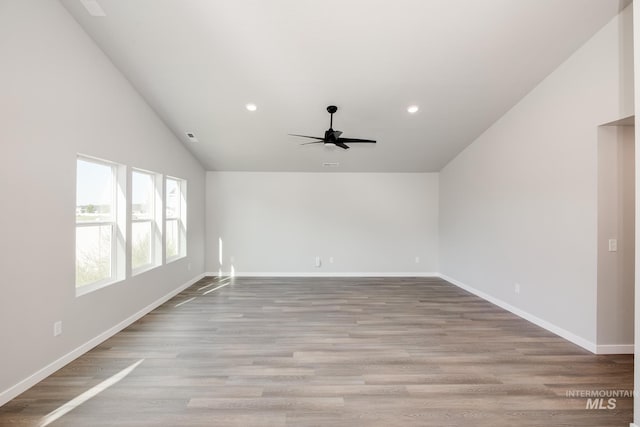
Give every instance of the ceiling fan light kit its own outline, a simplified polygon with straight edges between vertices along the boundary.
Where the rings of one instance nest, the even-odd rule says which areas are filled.
[[[319,137],[295,134],[289,134],[290,136],[294,136],[313,139],[317,141],[315,141],[300,144],[302,145],[315,144],[321,143],[325,144],[332,144],[345,150],[351,148],[345,143],[376,143],[375,140],[352,138],[341,138],[342,132],[333,129],[332,125],[333,121],[333,114],[337,112],[338,107],[334,105],[331,105],[326,108],[330,115],[330,128],[325,131],[324,137]]]

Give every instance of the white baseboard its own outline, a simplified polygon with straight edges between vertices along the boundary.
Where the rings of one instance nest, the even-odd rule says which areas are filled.
[[[449,282],[479,297],[508,311],[557,335],[595,354],[598,354],[598,347],[593,343],[577,335],[549,322],[511,305],[501,300],[456,280],[441,273],[440,277]]]
[[[636,427],[640,427],[640,426],[638,426],[638,425],[634,423],[630,423],[629,427]]]
[[[153,302],[124,320],[68,353],[11,387],[4,391],[0,392],[0,407],[47,377],[125,328],[192,285],[205,276],[205,274],[200,274],[172,291]]]
[[[440,277],[439,273],[429,272],[346,272],[234,272],[233,277],[370,277]],[[219,272],[206,272],[206,276],[218,276]],[[231,272],[223,272],[221,276],[230,276]]]
[[[615,354],[634,354],[635,351],[634,344],[622,344],[618,345],[597,345],[596,354],[600,355]]]

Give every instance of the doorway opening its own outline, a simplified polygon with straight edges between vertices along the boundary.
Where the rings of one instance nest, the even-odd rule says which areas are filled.
[[[598,195],[597,306],[597,348],[599,354],[634,354],[635,233],[635,121],[633,116],[621,120],[603,125],[598,128]]]

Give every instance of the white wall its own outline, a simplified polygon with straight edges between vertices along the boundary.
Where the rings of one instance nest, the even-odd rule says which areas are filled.
[[[204,271],[204,171],[104,55],[79,27],[58,2],[46,0],[0,0],[0,144],[2,151],[0,174],[2,241],[0,248],[0,344],[0,405],[30,381],[25,379],[108,330]],[[188,179],[188,257],[81,297],[75,297],[74,237],[75,233],[75,177],[77,153],[88,154],[120,163]],[[63,334],[54,338],[52,324],[59,319],[63,322]]]
[[[438,174],[415,173],[397,174],[373,173],[283,173],[207,172],[207,270],[229,272],[232,263],[236,274],[392,274],[413,274],[438,272],[438,223]],[[219,262],[218,239],[223,241],[222,266]],[[314,265],[316,255],[321,257],[322,266],[317,269]]]
[[[551,327],[558,333],[596,351],[597,241],[597,159],[598,126],[633,114],[632,11],[629,7],[590,40],[442,170],[440,177],[440,272]],[[522,286],[519,294],[514,292],[516,282]]]

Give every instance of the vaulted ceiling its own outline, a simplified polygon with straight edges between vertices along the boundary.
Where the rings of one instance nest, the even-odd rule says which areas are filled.
[[[325,162],[340,163],[332,171],[405,172],[438,171],[516,103],[631,1],[609,0],[154,0],[59,0],[166,123],[208,170],[263,171],[321,171]],[[333,127],[348,137],[377,139],[378,144],[354,144],[350,150],[320,144],[300,145],[303,140],[287,135],[291,133],[321,136],[330,125],[326,105],[338,105]],[[92,16],[88,11],[97,5],[106,16]],[[413,115],[406,111],[409,105],[419,105],[419,111]],[[199,142],[191,142],[184,133],[193,131]],[[244,107],[251,102],[258,107],[253,113]]]

